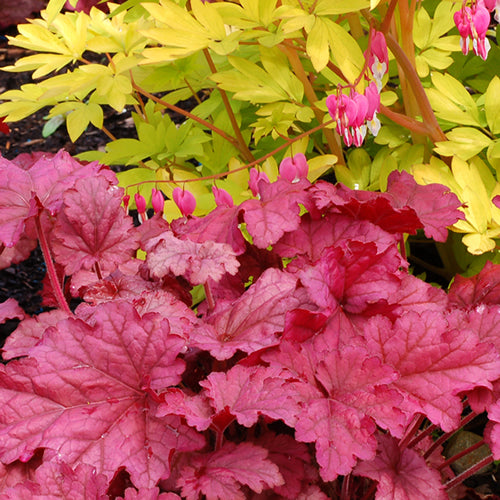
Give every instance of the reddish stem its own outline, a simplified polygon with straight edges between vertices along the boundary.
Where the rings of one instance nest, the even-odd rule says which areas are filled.
[[[466,455],[470,453],[484,445],[485,442],[483,438],[480,441],[456,454],[451,457],[437,467],[438,470],[441,470]]]
[[[45,262],[48,276],[55,296],[60,309],[61,309],[70,315],[72,314],[64,295],[63,291],[59,283],[56,270],[51,255],[50,249],[40,221],[40,213],[35,217],[35,221],[37,230],[37,235]]]
[[[211,289],[210,284],[209,286],[208,280],[205,284],[204,282],[204,288],[209,311],[212,311],[215,307],[215,303]]]
[[[412,423],[408,428],[405,434],[399,443],[399,448],[402,449],[406,448],[411,440],[413,438],[425,419],[425,416],[421,414],[417,414],[414,419]],[[404,240],[400,243],[404,248]]]
[[[470,468],[460,474],[453,479],[449,481],[445,484],[445,489],[449,490],[462,483],[466,479],[470,477],[475,473],[480,470],[494,461],[493,455],[489,455],[480,461]]]
[[[437,448],[453,435],[475,418],[476,418],[478,413],[472,412],[464,418],[463,418],[460,424],[459,428],[453,431],[446,433],[436,440],[424,454],[424,458],[428,458]]]

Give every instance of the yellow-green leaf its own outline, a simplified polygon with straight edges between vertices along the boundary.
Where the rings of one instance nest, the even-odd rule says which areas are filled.
[[[491,81],[487,89],[485,96],[485,111],[487,122],[491,132],[495,134],[500,133],[500,78],[496,75]]]
[[[329,15],[336,15],[359,11],[359,10],[368,8],[371,5],[369,0],[319,0],[316,4],[314,11],[315,14],[328,16]]]
[[[49,25],[61,11],[64,5],[66,0],[50,0],[46,8],[46,18]]]
[[[316,17],[312,28],[307,37],[306,49],[307,53],[310,58],[314,68],[318,72],[325,68],[328,63],[330,57],[329,40],[329,32],[322,18]]]
[[[438,142],[436,144],[435,150],[438,154],[446,156],[456,156],[464,160],[468,160],[490,145],[492,141],[484,134],[475,128],[469,127],[460,127],[452,130],[446,134],[448,141]]]

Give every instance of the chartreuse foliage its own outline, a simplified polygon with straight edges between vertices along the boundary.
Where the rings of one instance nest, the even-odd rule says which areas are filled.
[[[1,94],[0,114],[8,121],[17,121],[43,108],[56,124],[65,119],[69,136],[74,142],[91,125],[106,131],[105,112],[108,107],[119,113],[132,106],[136,138],[110,139],[104,151],[85,152],[80,158],[137,167],[120,180],[133,193],[143,181],[150,182],[139,189],[148,198],[155,182],[168,196],[175,186],[188,186],[202,198],[196,213],[207,212],[214,204],[207,200],[213,180],[254,165],[277,172],[276,167],[282,157],[304,152],[310,161],[310,181],[333,168],[338,180],[355,189],[385,190],[389,173],[394,170],[415,172],[420,182],[443,181],[462,201],[467,219],[451,228],[465,234],[463,242],[472,255],[495,250],[500,227],[493,199],[499,191],[497,180],[500,167],[500,78],[495,71],[500,63],[494,28],[478,35],[476,26],[470,36],[489,36],[491,48],[486,62],[472,53],[455,27],[454,16],[463,4],[447,0],[401,1],[351,0],[287,1],[252,0],[204,2],[200,0],[130,0],[120,5],[107,2],[109,14],[95,8],[89,12],[63,12],[63,0],[50,0],[39,18],[19,26],[19,34],[9,41],[34,52],[4,70],[32,71],[35,82]],[[346,151],[324,103],[328,94],[362,92],[372,78],[379,79],[382,127],[375,139],[367,139],[365,150]],[[389,48],[388,68],[378,77],[369,66],[373,29],[382,33]],[[226,180],[230,191],[239,201],[249,197],[246,177]],[[465,185],[472,179],[479,184],[472,194]],[[178,214],[169,203],[165,208],[169,219]],[[182,116],[182,124],[172,120],[172,111]],[[178,105],[190,98],[189,111]],[[195,188],[191,186],[197,178],[205,179]]]

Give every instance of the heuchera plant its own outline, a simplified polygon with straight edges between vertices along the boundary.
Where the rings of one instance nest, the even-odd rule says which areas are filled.
[[[7,260],[20,261],[38,240],[48,268],[43,300],[54,309],[28,318],[12,298],[0,305],[0,318],[22,319],[2,350],[6,364],[0,366],[0,498],[250,499],[405,498],[460,498],[462,480],[500,456],[498,388],[500,380],[499,266],[490,263],[474,278],[457,277],[448,294],[409,273],[402,236],[421,230],[439,242],[447,238],[446,227],[463,219],[458,198],[443,185],[418,186],[407,172],[392,172],[385,194],[355,190],[321,181],[310,184],[303,155],[286,160],[277,181],[251,174],[257,197],[237,204],[220,188],[214,189],[217,207],[203,218],[193,216],[189,199],[180,218],[167,223],[159,212],[136,227],[122,205],[124,192],[111,171],[95,163],[82,165],[64,152],[21,156],[12,161],[0,159],[0,177],[8,181],[0,187],[0,240]],[[483,439],[493,452],[462,475],[455,476],[449,465],[466,451],[445,461],[441,446],[452,434],[483,411],[489,416]],[[203,301],[191,302],[200,287],[205,291]],[[145,261],[134,257],[139,250],[146,252]],[[77,308],[70,309],[68,300],[77,298]],[[187,200],[178,192],[180,205]]]
[[[214,209],[211,181],[216,175],[237,204],[248,198],[246,176],[225,175],[257,166],[276,176],[280,160],[302,152],[310,162],[309,181],[333,169],[337,180],[354,189],[385,190],[390,172],[405,170],[414,175],[418,183],[441,183],[453,191],[464,205],[465,218],[451,228],[462,235],[469,254],[464,254],[460,237],[438,247],[447,279],[469,268],[478,271],[486,259],[498,259],[495,240],[500,237],[500,213],[491,200],[500,193],[500,123],[499,32],[495,30],[500,11],[498,0],[241,0],[237,1],[157,0],[100,1],[96,0],[50,0],[38,18],[18,26],[19,32],[10,42],[31,52],[4,70],[33,72],[35,82],[1,93],[0,116],[15,122],[44,108],[48,117],[47,132],[65,122],[71,140],[76,141],[90,127],[101,129],[107,145],[100,151],[85,151],[79,159],[130,166],[129,170],[119,173],[120,186],[130,189],[132,209],[136,190],[151,208],[151,183],[160,181],[168,199],[163,208],[168,220],[178,217],[179,211],[171,199],[172,190],[188,179],[199,179],[191,188],[197,199],[197,217]],[[107,129],[107,117],[131,109],[133,124],[127,137],[117,138]],[[351,144],[365,149],[346,150]],[[476,260],[469,255],[489,255]]]

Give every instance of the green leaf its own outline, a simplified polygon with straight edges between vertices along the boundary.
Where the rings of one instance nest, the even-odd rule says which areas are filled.
[[[485,112],[488,125],[489,128],[492,133],[496,134],[500,133],[500,78],[496,75],[491,81],[487,89],[485,96]]]
[[[477,129],[470,127],[460,127],[452,130],[446,134],[448,141],[438,142],[436,143],[435,152],[441,155],[448,156],[456,156],[466,161],[474,156],[490,145],[493,142],[489,138]]]
[[[46,138],[53,134],[65,121],[66,119],[65,115],[59,114],[49,119],[44,126],[42,130],[42,138]]]

